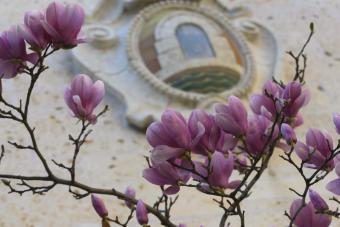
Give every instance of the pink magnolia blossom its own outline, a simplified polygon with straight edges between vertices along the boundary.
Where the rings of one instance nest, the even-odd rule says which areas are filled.
[[[247,118],[247,113],[246,109],[240,100],[240,99],[234,96],[230,96],[228,100],[228,105],[220,104],[216,104],[215,107],[216,114],[215,119],[218,126],[219,127],[225,132],[229,134],[231,134],[235,136],[240,136],[245,134],[247,130],[248,123]]]
[[[91,197],[92,205],[96,212],[100,217],[105,218],[107,215],[108,217],[108,212],[104,203],[102,199],[93,194],[91,194]]]
[[[285,115],[289,117],[293,117],[297,115],[299,111],[303,106],[307,105],[310,100],[310,94],[308,90],[307,89],[303,90],[302,89],[302,84],[296,81],[292,81],[294,82],[291,82],[285,87],[283,92],[282,97],[287,104],[285,106],[283,111]]]
[[[192,141],[191,137],[186,120],[184,118],[180,113],[176,111],[171,109],[166,109],[163,113],[161,117],[161,122],[155,122],[151,124],[148,128],[146,132],[146,136],[149,143],[153,148],[151,155],[151,160],[158,163],[163,162],[172,158],[178,157],[191,148]]]
[[[219,151],[225,153],[232,149],[236,147],[237,142],[236,138],[230,134],[226,134],[217,126],[213,115],[211,115],[202,110],[197,109],[192,112],[189,118],[189,122],[188,122],[190,133],[193,139],[193,152],[200,154],[206,155],[208,152],[212,153],[215,151]]]
[[[236,180],[237,181],[230,181],[230,177],[233,171],[234,167],[234,157],[230,152],[227,158],[220,152],[215,151],[212,156],[210,166],[210,171],[209,177],[208,174],[208,164],[207,160],[203,163],[199,162],[195,162],[196,168],[200,175],[193,175],[194,179],[199,181],[203,183],[206,183],[213,187],[217,187],[225,189],[226,188],[234,188],[238,186],[240,181]],[[208,177],[208,183],[207,182],[200,176]]]
[[[290,82],[287,86],[283,88],[274,82],[273,81],[269,81],[264,85],[262,94],[256,94],[251,96],[250,101],[250,106],[253,112],[258,115],[262,115],[272,120],[275,116],[277,111],[283,111],[284,115],[290,118],[293,118],[297,116],[300,109],[306,105],[307,105],[310,99],[310,92],[306,89],[302,89],[302,84],[296,81]]]
[[[85,42],[85,38],[80,35],[80,31],[84,23],[85,15],[84,11],[81,6],[77,4],[73,5],[65,5],[61,3],[57,2],[52,2],[47,8],[45,14],[44,21],[43,19],[42,24],[45,30],[49,35],[54,46],[60,48],[71,48],[77,45],[77,44]]]
[[[331,221],[331,217],[327,215],[323,214],[319,214],[315,208],[312,202],[309,202],[303,207],[297,215],[294,221],[294,225],[297,227],[327,227],[330,225]],[[290,208],[290,215],[291,217],[295,216],[295,215],[302,203],[302,199],[296,199],[292,204]]]
[[[182,182],[186,183],[189,179],[191,175],[187,172],[183,170],[179,169],[175,167],[171,164],[169,162],[165,161],[166,162],[154,164],[149,168],[148,168],[143,171],[143,177],[151,183],[156,185],[163,186],[167,186],[166,190],[165,188],[165,193],[169,195],[174,194],[176,194],[180,189],[179,183]],[[181,166],[182,162],[183,161],[179,160],[176,160],[175,163]]]
[[[309,129],[306,136],[306,144],[299,142],[295,145],[295,150],[296,154],[300,157],[300,159],[306,162],[306,167],[313,168],[320,168],[325,163],[326,159],[330,157],[333,147],[333,142],[331,136],[327,133],[321,131],[317,129]],[[325,166],[326,169],[330,170],[334,168],[334,160],[330,160]]]
[[[263,152],[265,152],[264,148],[267,140],[271,133],[272,133],[272,138],[270,139],[274,140],[278,135],[279,130],[278,127],[274,127],[274,128],[273,132],[271,132],[273,123],[267,118],[261,115],[255,115],[249,120],[249,124],[245,140],[246,140],[247,147],[244,149],[247,149],[247,152],[256,155],[260,154]]]
[[[93,83],[89,76],[82,74],[78,74],[73,80],[70,86],[65,89],[64,96],[65,101],[68,106],[72,112],[73,116],[78,118],[82,120],[86,120],[95,125],[97,118],[93,112],[94,110],[102,100],[104,96],[105,92],[104,83],[101,81],[97,81]]]
[[[38,55],[35,53],[27,54],[26,50],[26,46],[22,35],[18,26],[12,26],[9,30],[5,31],[0,34],[0,78],[4,78],[6,79],[15,77],[21,70],[22,66],[26,65],[27,61],[32,63],[32,65],[36,63],[38,59]]]
[[[44,13],[39,11],[26,12],[24,20],[24,24],[21,28],[23,37],[31,47],[33,49],[39,51],[45,49],[52,39],[50,37],[43,27],[42,22],[44,18]]]
[[[281,97],[283,90],[283,88],[273,81],[269,80],[264,85],[262,89],[262,94],[255,94],[250,97],[250,107],[253,112],[258,115],[262,115],[267,117],[267,118],[271,119],[275,116],[277,107],[278,109],[279,107],[268,96],[269,95],[277,98]]]

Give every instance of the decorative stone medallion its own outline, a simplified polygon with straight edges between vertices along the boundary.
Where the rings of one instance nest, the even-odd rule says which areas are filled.
[[[254,61],[244,37],[230,24],[227,15],[206,6],[185,2],[177,2],[169,1],[151,5],[138,14],[132,24],[127,42],[128,54],[131,63],[143,78],[155,88],[172,98],[187,102],[197,103],[212,95],[226,97],[232,94],[240,95],[246,92],[249,88],[255,75]]]
[[[138,4],[133,1],[128,1],[117,1],[117,7],[122,7],[121,14],[112,21],[91,21],[87,28],[88,35],[94,41],[75,50],[74,54],[76,63],[94,77],[104,80],[111,93],[125,104],[127,108],[127,118],[129,123],[140,128],[144,128],[151,122],[159,117],[162,110],[168,107],[179,109],[183,112],[189,112],[193,107],[208,108],[217,101],[225,100],[230,95],[243,96],[253,87],[257,86],[273,76],[278,55],[278,49],[276,41],[270,31],[257,22],[242,18],[236,16],[242,14],[244,8],[230,9],[217,2],[211,1],[204,3],[197,1],[148,1],[149,5]],[[110,18],[110,10],[101,10],[99,4],[97,12],[105,12],[109,15],[96,15],[96,18]],[[101,5],[106,8],[108,0],[103,0]],[[113,3],[109,5],[114,8]]]

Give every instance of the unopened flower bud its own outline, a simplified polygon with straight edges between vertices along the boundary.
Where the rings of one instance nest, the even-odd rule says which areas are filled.
[[[290,144],[296,143],[297,139],[296,135],[292,127],[289,125],[285,123],[284,122],[281,126],[281,132],[284,139],[286,140],[287,144],[292,145]]]
[[[135,198],[136,192],[132,187],[127,187],[126,192],[125,190],[125,195],[130,198]],[[125,203],[127,206],[131,208],[133,205],[134,204],[132,204],[128,201],[126,199]]]
[[[144,225],[148,224],[148,212],[145,206],[145,205],[142,200],[138,200],[136,210],[136,214],[137,220],[140,225]]]
[[[108,212],[102,199],[98,197],[93,194],[91,195],[91,199],[93,207],[99,216],[103,218],[107,216],[108,216]]]

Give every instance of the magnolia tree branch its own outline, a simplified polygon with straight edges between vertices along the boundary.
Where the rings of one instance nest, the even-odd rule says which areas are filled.
[[[291,191],[303,200],[301,204],[293,215],[289,215],[287,211],[283,214],[288,217],[289,221],[289,227],[293,227],[294,222],[301,211],[306,205],[306,199],[309,189],[315,184],[321,181],[327,176],[330,171],[326,168],[329,163],[339,154],[339,144],[335,149],[331,151],[331,155],[325,159],[323,163],[309,176],[306,175],[304,171],[305,164],[307,164],[312,158],[313,152],[309,154],[307,159],[303,160],[298,164],[293,160],[292,155],[295,148],[295,144],[292,144],[290,150],[290,151],[284,153],[284,155],[280,155],[281,158],[286,161],[294,167],[300,175],[304,181],[305,186],[301,193],[296,190],[297,189],[289,188],[290,192]],[[293,80],[296,81],[296,80],[303,84],[304,82],[305,72],[307,64],[307,58],[304,52],[306,47],[310,41],[314,33],[314,26],[312,22],[310,25],[310,33],[306,41],[296,56],[292,51],[287,52],[293,59],[295,63],[295,75]],[[302,57],[303,67],[300,66],[301,59]],[[336,217],[337,212],[334,212],[334,213]],[[329,214],[332,212],[328,212]]]
[[[128,201],[133,204],[137,204],[137,200],[126,196],[125,194],[114,189],[101,189],[88,186],[76,181],[75,178],[76,160],[82,146],[91,132],[91,130],[87,130],[90,125],[91,124],[82,120],[82,127],[76,139],[71,136],[68,138],[73,142],[75,149],[71,167],[65,165],[52,160],[54,164],[69,171],[71,176],[70,180],[57,177],[50,168],[47,161],[38,146],[35,133],[35,129],[29,122],[28,117],[30,101],[35,85],[41,73],[48,68],[44,64],[44,59],[53,53],[58,49],[48,51],[48,47],[43,54],[39,56],[38,62],[30,68],[25,66],[26,71],[31,79],[27,92],[25,104],[23,109],[20,100],[20,105],[16,106],[7,102],[1,94],[0,98],[0,102],[10,109],[10,111],[0,109],[0,119],[6,119],[13,120],[24,126],[30,138],[32,145],[23,145],[12,142],[8,143],[19,149],[27,149],[31,150],[36,154],[43,166],[47,175],[48,176],[29,176],[6,174],[0,174],[0,178],[3,179],[3,183],[10,189],[10,193],[17,193],[21,195],[27,192],[31,192],[34,194],[38,194],[42,195],[52,189],[57,185],[64,185],[69,187],[69,190],[76,198],[81,199],[93,193],[97,194],[110,195],[114,196],[121,200]],[[148,211],[157,217],[164,226],[175,227],[176,225],[169,220],[170,215],[167,211],[164,216],[161,212],[149,205],[146,205]],[[50,184],[46,186],[32,186],[29,182],[49,182]],[[16,189],[9,180],[19,180],[20,182],[15,186],[19,186],[23,189]],[[98,117],[102,116],[108,109],[107,105],[97,116]],[[2,159],[5,152],[3,144],[0,156],[0,162]],[[76,188],[84,191],[86,193],[80,194],[71,188]],[[126,226],[129,221],[127,222],[121,226]],[[13,114],[13,112],[17,112],[18,116]]]
[[[286,216],[290,219],[289,227],[293,227],[294,222],[296,218],[300,212],[306,205],[306,199],[309,189],[315,184],[316,184],[322,180],[328,175],[330,171],[327,170],[327,166],[336,156],[340,154],[340,152],[339,147],[340,143],[337,148],[333,150],[332,151],[331,156],[330,156],[324,160],[323,164],[318,168],[309,176],[306,175],[304,171],[304,166],[311,158],[304,160],[299,164],[301,165],[296,164],[292,157],[294,146],[292,146],[292,149],[288,152],[281,156],[282,160],[283,159],[292,165],[297,171],[303,179],[305,185],[302,193],[297,192],[295,189],[289,188],[289,190],[293,192],[299,197],[301,197],[302,201],[303,201],[301,205],[297,210],[293,216],[290,216],[286,210],[285,212],[285,216]]]
[[[117,216],[113,219],[109,218],[106,218],[107,221],[115,223],[120,226],[125,227],[127,227],[129,222],[132,220],[133,216],[134,212],[135,214],[135,209],[133,208],[129,210],[131,211],[130,212],[125,222],[123,222],[120,220],[119,219]]]
[[[221,219],[220,223],[220,227],[224,227],[226,223],[228,216],[237,214],[240,218],[241,223],[241,227],[245,227],[244,213],[241,209],[240,205],[243,200],[249,196],[250,191],[252,188],[260,178],[267,167],[276,145],[276,142],[280,139],[280,135],[277,136],[277,138],[273,138],[273,134],[276,126],[280,126],[284,119],[279,112],[276,117],[272,125],[269,136],[265,145],[262,152],[267,154],[264,157],[258,156],[254,161],[250,169],[246,174],[243,179],[240,185],[231,193],[230,193],[228,197],[232,198],[233,203],[230,203],[228,208],[226,209],[224,214]],[[251,179],[249,183],[247,183],[248,178],[255,172],[255,176]],[[261,162],[259,170],[255,168],[258,162]],[[270,150],[267,152],[268,145]],[[274,140],[274,143],[269,141]],[[242,190],[242,187],[246,188]]]
[[[291,51],[287,52],[293,59],[295,63],[295,75],[293,80],[296,81],[297,79],[300,83],[304,83],[305,69],[306,71],[307,62],[307,58],[305,54],[304,53],[305,49],[310,41],[314,33],[314,25],[312,22],[310,25],[310,33],[308,37],[303,46],[297,55],[296,55]],[[300,61],[302,56],[303,63],[303,67],[301,69]]]
[[[124,193],[120,192],[113,188],[109,189],[97,188],[86,185],[76,181],[67,180],[62,178],[57,177],[53,175],[52,177],[48,176],[44,177],[33,176],[11,175],[0,174],[0,178],[5,179],[11,179],[29,181],[51,182],[56,184],[57,185],[61,185],[70,186],[84,191],[89,194],[93,194],[110,195],[114,196],[119,199],[123,201],[127,201],[133,204],[137,204],[138,201],[136,199],[128,197]],[[146,206],[146,207],[150,213],[157,217],[164,226],[174,227],[178,226],[171,222],[167,219],[156,209],[151,206],[147,205]],[[7,183],[6,181],[6,185],[7,187]],[[30,191],[25,191],[28,192]]]

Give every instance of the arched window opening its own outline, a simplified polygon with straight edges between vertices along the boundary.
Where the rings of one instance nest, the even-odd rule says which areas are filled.
[[[196,25],[192,24],[181,24],[176,30],[176,36],[180,44],[180,46],[184,55],[187,59],[206,58],[211,58],[215,57],[215,54],[211,44],[208,36],[204,30],[200,27]]]

